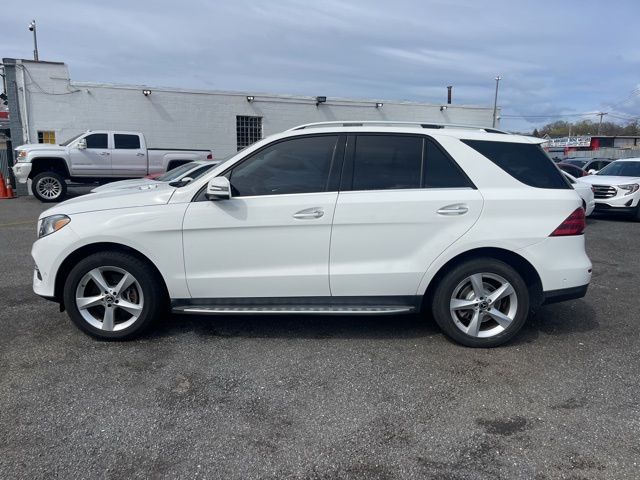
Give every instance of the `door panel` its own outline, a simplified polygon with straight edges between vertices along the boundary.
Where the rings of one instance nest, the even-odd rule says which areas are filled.
[[[142,142],[139,135],[135,134],[119,134],[117,133],[113,135],[113,144],[114,148],[111,150],[112,168],[112,172],[114,176],[127,176],[140,177],[147,174],[147,151]]]
[[[427,268],[445,249],[463,235],[477,220],[482,210],[483,198],[456,163],[436,141],[426,135],[390,134],[375,133],[352,136],[347,141],[347,157],[333,224],[330,257],[330,283],[332,294],[342,296],[415,295],[421,279]]]
[[[192,298],[323,296],[329,296],[328,257],[332,219],[338,194],[334,192],[232,198],[228,200],[193,202],[188,208],[184,218],[183,237],[187,282]]]
[[[108,176],[111,172],[111,151],[109,147],[108,133],[93,133],[84,137],[87,145],[86,149],[70,148],[71,174],[77,176]]]
[[[330,296],[328,272],[331,224],[338,195],[337,186],[331,183],[342,167],[342,142],[337,135],[303,135],[271,143],[237,163],[223,174],[229,178],[232,194],[232,199],[217,201],[196,201],[189,206],[184,219],[183,230],[186,276],[191,295],[196,298]]]
[[[330,256],[330,284],[333,295],[359,296],[380,295],[415,295],[422,277],[428,266],[450,245],[468,231],[478,218],[481,212],[483,201],[479,191],[469,188],[455,189],[424,189],[340,192],[337,203],[332,234]]]

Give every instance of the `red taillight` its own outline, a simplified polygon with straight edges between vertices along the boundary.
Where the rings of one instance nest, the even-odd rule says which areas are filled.
[[[581,207],[572,212],[549,236],[564,236],[579,235],[583,233],[585,228],[585,214],[583,208]]]
[[[213,158],[213,157],[212,153],[209,153],[206,158],[209,160],[212,160]]]

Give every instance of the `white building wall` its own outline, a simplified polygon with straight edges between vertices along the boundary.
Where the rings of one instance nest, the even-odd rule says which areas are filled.
[[[185,90],[168,88],[75,82],[70,80],[67,65],[60,63],[22,61],[18,69],[18,80],[24,79],[26,87],[24,91],[23,120],[31,142],[37,142],[37,131],[54,130],[59,143],[74,135],[89,129],[105,129],[139,131],[145,134],[149,147],[164,148],[210,148],[218,158],[236,153],[236,115],[263,116],[263,135],[267,136],[303,123],[337,120],[384,120],[457,123],[492,126],[492,108],[450,105],[443,111],[436,105],[379,100],[357,100],[328,98],[326,103],[316,107],[314,97],[293,96],[268,94]],[[246,95],[255,95],[255,101],[248,103]],[[145,97],[141,91],[146,88],[153,92]],[[375,108],[376,101],[385,103],[382,108]]]

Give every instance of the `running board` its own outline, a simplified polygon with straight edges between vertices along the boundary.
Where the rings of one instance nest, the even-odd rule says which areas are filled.
[[[411,313],[416,311],[415,307],[411,306],[346,306],[342,305],[324,306],[316,306],[310,305],[304,306],[298,305],[284,306],[280,305],[276,306],[255,305],[237,306],[206,305],[204,306],[190,305],[175,307],[172,309],[174,313],[193,314],[224,315],[249,314],[268,315],[303,314],[336,315],[381,315],[390,314]]]

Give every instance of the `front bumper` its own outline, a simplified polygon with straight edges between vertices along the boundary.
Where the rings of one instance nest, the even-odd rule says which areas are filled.
[[[624,205],[620,206],[610,205],[606,203],[596,203],[594,211],[596,212],[620,213],[631,214],[636,213],[637,207],[631,206],[626,206]]]
[[[32,169],[32,164],[29,162],[17,162],[12,168],[14,176],[16,179],[16,181],[23,184],[27,182]]]
[[[611,193],[615,192],[614,196],[607,198],[595,198],[595,211],[618,211],[623,212],[628,211],[630,212],[635,210],[640,201],[640,192],[625,195],[625,191],[615,186],[604,186],[603,188],[608,188]]]
[[[69,225],[68,225],[58,231],[35,241],[32,247],[31,254],[36,266],[33,275],[33,289],[36,294],[42,297],[49,298],[55,297],[55,284],[56,276],[61,265],[64,260],[69,254],[78,240],[78,238]]]

